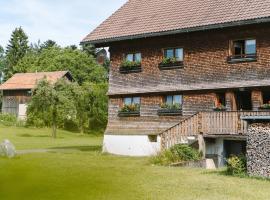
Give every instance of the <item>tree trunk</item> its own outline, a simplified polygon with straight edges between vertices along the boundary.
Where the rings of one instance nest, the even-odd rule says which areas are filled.
[[[56,134],[57,130],[57,111],[55,107],[54,108],[52,114],[52,137],[55,138],[57,137],[57,132]]]
[[[83,125],[83,120],[81,119],[79,120],[80,134],[84,135],[82,134],[84,134]]]
[[[57,124],[53,123],[52,128],[52,137],[55,138],[56,138],[57,134],[56,133],[57,128],[56,130],[56,125]]]

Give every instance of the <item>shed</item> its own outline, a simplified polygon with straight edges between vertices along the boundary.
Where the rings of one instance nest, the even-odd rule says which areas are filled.
[[[54,83],[58,80],[65,77],[68,81],[72,81],[73,79],[72,75],[67,71],[56,71],[54,72],[47,72],[25,73],[18,73],[13,75],[13,76],[0,86],[0,90],[1,90],[3,94],[2,103],[2,113],[6,113],[16,115],[19,119],[24,119],[26,116],[27,103],[31,100],[31,91],[35,88],[37,84],[41,79],[46,78],[49,82]]]

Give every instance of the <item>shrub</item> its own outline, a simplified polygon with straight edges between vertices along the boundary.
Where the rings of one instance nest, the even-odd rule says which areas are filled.
[[[234,156],[234,155],[230,157],[227,161],[227,173],[230,175],[245,175],[247,172],[246,157],[242,155],[240,156]]]
[[[6,126],[24,126],[25,124],[26,123],[22,120],[18,120],[16,116],[11,114],[2,114],[4,113],[0,114],[0,123]]]
[[[178,162],[193,161],[195,161],[200,160],[201,156],[199,152],[195,149],[187,145],[184,145],[180,144],[174,146],[169,149],[159,153],[158,155],[151,157],[151,163],[158,165],[167,165]]]

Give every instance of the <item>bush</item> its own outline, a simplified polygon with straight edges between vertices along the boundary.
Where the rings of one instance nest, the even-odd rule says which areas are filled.
[[[242,155],[240,156],[231,156],[227,161],[227,173],[230,175],[245,175],[247,172],[246,157]]]
[[[200,159],[201,157],[199,151],[187,145],[186,145],[178,144],[180,145],[176,145],[169,149],[159,153],[158,155],[152,157],[151,159],[151,163],[158,165],[167,165],[178,162],[193,161],[201,160]]]
[[[18,120],[16,116],[11,114],[2,114],[4,113],[0,114],[0,123],[6,126],[24,126],[25,124],[26,123],[22,120]]]

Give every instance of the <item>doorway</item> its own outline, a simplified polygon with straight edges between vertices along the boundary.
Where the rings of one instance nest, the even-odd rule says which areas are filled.
[[[230,157],[232,155],[238,156],[242,155],[246,155],[246,141],[232,140],[224,140],[224,149],[225,157],[226,159]]]
[[[238,91],[238,93],[237,91],[235,95],[236,97],[236,102],[237,110],[246,110],[251,111],[252,109],[252,103],[251,92],[249,91]]]

